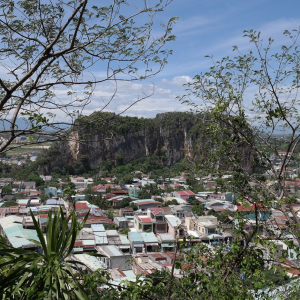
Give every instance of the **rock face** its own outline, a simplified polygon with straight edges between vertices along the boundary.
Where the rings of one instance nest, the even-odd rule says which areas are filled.
[[[169,166],[186,158],[192,161],[205,159],[210,151],[214,147],[214,143],[209,136],[207,129],[207,119],[206,115],[178,112],[170,112],[159,114],[153,119],[147,119],[141,118],[116,116],[112,114],[104,113],[96,113],[77,121],[76,125],[70,133],[66,141],[57,144],[57,152],[64,155],[64,159],[53,160],[52,165],[61,165],[65,160],[73,163],[80,162],[87,164],[90,166],[101,165],[104,161],[108,160],[117,166],[120,161],[126,163],[136,159],[151,155],[155,155],[163,158],[166,166]],[[244,147],[243,154],[245,164],[250,166],[252,158],[251,153]]]

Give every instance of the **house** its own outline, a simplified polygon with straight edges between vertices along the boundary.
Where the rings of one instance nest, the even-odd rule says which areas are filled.
[[[140,194],[140,189],[137,187],[131,187],[129,188],[128,189],[128,196],[132,198],[138,198],[139,192]]]
[[[153,220],[149,217],[146,215],[135,215],[134,218],[134,225],[135,229],[139,232],[147,231],[148,232],[153,232]]]
[[[158,241],[154,233],[152,232],[142,232],[140,233],[143,239],[146,252],[149,252],[158,251],[159,245]]]
[[[29,200],[27,204],[27,207],[36,207],[41,205],[41,201],[40,198],[33,198],[29,199]]]
[[[35,230],[35,224],[34,226],[33,218],[30,216],[24,216],[23,219],[22,224],[24,229],[31,229]],[[36,216],[35,218],[38,222],[39,220],[39,216]]]
[[[228,205],[223,203],[219,201],[211,201],[207,203],[205,203],[207,204],[203,207],[208,210],[212,210],[212,209],[216,211],[218,211],[219,209],[219,211],[228,209]]]
[[[131,201],[138,206],[138,209],[145,210],[147,210],[149,208],[157,208],[162,206],[162,203],[160,202],[155,201],[151,199],[146,199],[142,200],[139,200]]]
[[[105,186],[104,186],[100,184],[98,185],[93,187],[92,189],[97,192],[103,194],[107,193],[106,192]]]
[[[139,255],[133,259],[133,262],[132,269],[135,275],[144,275],[153,274],[156,270],[160,270],[164,267],[163,266],[157,263],[152,261],[148,256],[144,255]]]
[[[91,224],[91,228],[93,232],[95,240],[95,242],[97,246],[102,245],[108,245],[108,241],[107,234],[106,232],[103,224]]]
[[[165,213],[163,209],[161,208],[149,208],[147,211],[147,216],[151,218],[153,222],[153,232],[156,233],[166,233],[167,231],[167,222],[164,216],[165,216]]]
[[[215,181],[204,181],[204,184],[203,184],[205,188],[215,188],[217,186],[217,182]]]
[[[119,211],[119,216],[121,217],[134,216],[134,212],[132,208],[121,208]]]
[[[35,190],[36,188],[36,182],[32,181],[33,182],[20,181],[17,181],[13,182],[13,188],[16,188],[20,191],[28,189],[30,190],[31,189]]]
[[[171,213],[179,218],[185,218],[185,217],[189,211],[190,213],[192,209],[192,206],[190,205],[186,205],[182,204],[180,205],[171,205]]]
[[[126,229],[124,228],[128,228],[128,219],[125,217],[114,217],[113,221],[117,226],[118,224],[118,228],[121,230]]]
[[[12,222],[13,223],[6,224],[2,224],[3,235],[10,245],[15,248],[21,248],[31,250],[37,250],[37,245],[30,241],[30,239],[37,240],[38,240],[38,238],[36,230],[28,229],[24,229],[22,224],[20,224]]]
[[[195,196],[195,195],[192,191],[188,190],[184,190],[186,191],[178,191],[172,192],[172,196],[174,197],[178,197],[184,200],[185,200],[191,196]]]
[[[156,235],[158,241],[161,247],[162,251],[171,251],[173,250],[175,245],[174,244],[175,240],[174,236],[168,233],[160,233]]]
[[[131,231],[131,232],[128,233],[128,240],[129,240],[132,251],[133,254],[137,253],[141,253],[144,252],[144,241],[140,233]]]
[[[22,224],[23,220],[23,218],[18,216],[8,216],[6,217],[0,218],[0,235],[4,235],[3,227],[1,226],[5,225],[3,226],[10,224],[16,225],[17,224]]]
[[[169,233],[174,237],[181,237],[185,236],[184,227],[180,224],[182,223],[180,219],[178,217],[171,215],[165,215],[166,221],[167,219],[168,229],[168,233]]]
[[[56,187],[49,187],[44,189],[45,194],[50,195],[51,193],[53,198],[53,196],[56,197],[57,197],[57,194],[58,192]]]
[[[217,232],[218,221],[216,217],[214,216],[202,216],[198,217],[186,217],[185,220],[185,224],[188,230],[195,230],[199,232],[203,235],[207,235],[216,234]]]

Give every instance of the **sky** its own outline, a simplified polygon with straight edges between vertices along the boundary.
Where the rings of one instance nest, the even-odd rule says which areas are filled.
[[[120,113],[124,111],[124,115],[153,118],[156,114],[168,111],[186,111],[191,108],[182,104],[177,98],[185,93],[185,84],[191,81],[194,76],[209,69],[212,65],[212,61],[204,56],[211,55],[217,60],[225,56],[233,56],[237,53],[232,51],[233,46],[237,46],[244,54],[253,47],[253,43],[249,43],[248,39],[243,37],[243,31],[252,29],[261,32],[264,39],[271,37],[275,40],[275,48],[285,42],[282,34],[285,29],[290,30],[299,28],[300,24],[299,12],[300,8],[300,2],[293,0],[284,1],[280,0],[254,0],[248,1],[226,0],[173,0],[171,4],[155,17],[152,35],[157,37],[162,34],[161,22],[166,24],[169,19],[175,16],[179,18],[173,28],[173,33],[176,37],[176,41],[167,43],[165,48],[173,50],[173,55],[169,56],[168,63],[158,75],[150,80],[129,82],[119,82],[117,92],[113,100],[107,105],[116,87],[110,82],[97,85],[91,98],[91,102],[81,113],[88,115],[105,107],[105,110]],[[66,92],[66,89],[56,90],[56,95],[67,103],[70,99]],[[103,76],[106,70],[98,65],[90,70],[92,74]],[[91,4],[106,5],[112,0],[91,0]],[[5,78],[7,70],[0,68],[0,76]],[[132,105],[137,99],[152,94],[142,101]],[[63,111],[58,111],[56,115],[60,118],[65,116]],[[142,4],[143,0],[129,0],[133,3]],[[159,0],[148,0],[149,5],[159,2]],[[130,15],[129,11],[124,10],[124,17]]]
[[[177,37],[175,42],[169,42],[166,48],[173,50],[173,55],[169,57],[168,64],[153,80],[130,83],[120,83],[118,87],[118,93],[107,109],[119,113],[128,107],[138,96],[151,92],[153,82],[155,91],[154,95],[134,105],[123,114],[132,116],[143,117],[154,117],[158,113],[169,111],[188,111],[189,107],[182,105],[176,97],[184,94],[185,90],[184,84],[192,80],[195,75],[206,71],[212,64],[210,59],[204,56],[213,55],[215,60],[228,55],[234,57],[232,46],[237,45],[241,51],[246,52],[253,46],[243,35],[243,31],[252,29],[261,32],[264,39],[271,37],[275,40],[275,45],[279,46],[283,41],[282,31],[300,28],[300,19],[299,15],[300,1],[260,0],[243,1],[229,0],[174,0],[155,20],[156,26],[160,21],[164,22],[174,16],[180,17],[173,28],[173,34]],[[87,114],[100,109],[107,100],[107,96],[111,93],[111,86],[97,86],[90,107],[84,111]],[[154,36],[156,31],[157,26],[154,29]]]

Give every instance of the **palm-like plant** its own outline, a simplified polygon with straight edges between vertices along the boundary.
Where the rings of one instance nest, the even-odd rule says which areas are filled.
[[[39,252],[28,250],[12,248],[0,239],[0,295],[5,299],[37,299],[88,299],[87,295],[82,284],[82,272],[78,265],[82,263],[68,259],[73,250],[75,241],[80,231],[83,227],[88,216],[79,224],[74,211],[66,218],[61,208],[55,213],[49,212],[47,222],[47,230],[45,238],[40,227],[31,211],[31,214],[38,237],[38,240],[29,240],[38,246]]]

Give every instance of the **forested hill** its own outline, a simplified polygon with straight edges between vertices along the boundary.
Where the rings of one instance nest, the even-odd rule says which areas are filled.
[[[65,141],[55,143],[47,154],[49,164],[40,167],[43,173],[49,173],[55,166],[64,169],[71,166],[81,166],[85,171],[108,162],[114,166],[117,166],[141,158],[154,155],[166,166],[170,166],[180,161],[185,158],[194,163],[200,163],[206,160],[211,149],[215,148],[215,142],[209,130],[209,117],[205,114],[198,114],[187,112],[171,112],[159,114],[153,119],[142,118],[123,116],[118,116],[111,113],[95,112],[89,116],[78,119],[75,126],[71,129]],[[238,153],[242,153],[244,164],[250,166],[252,159],[250,151],[242,145],[242,149],[238,149]]]

